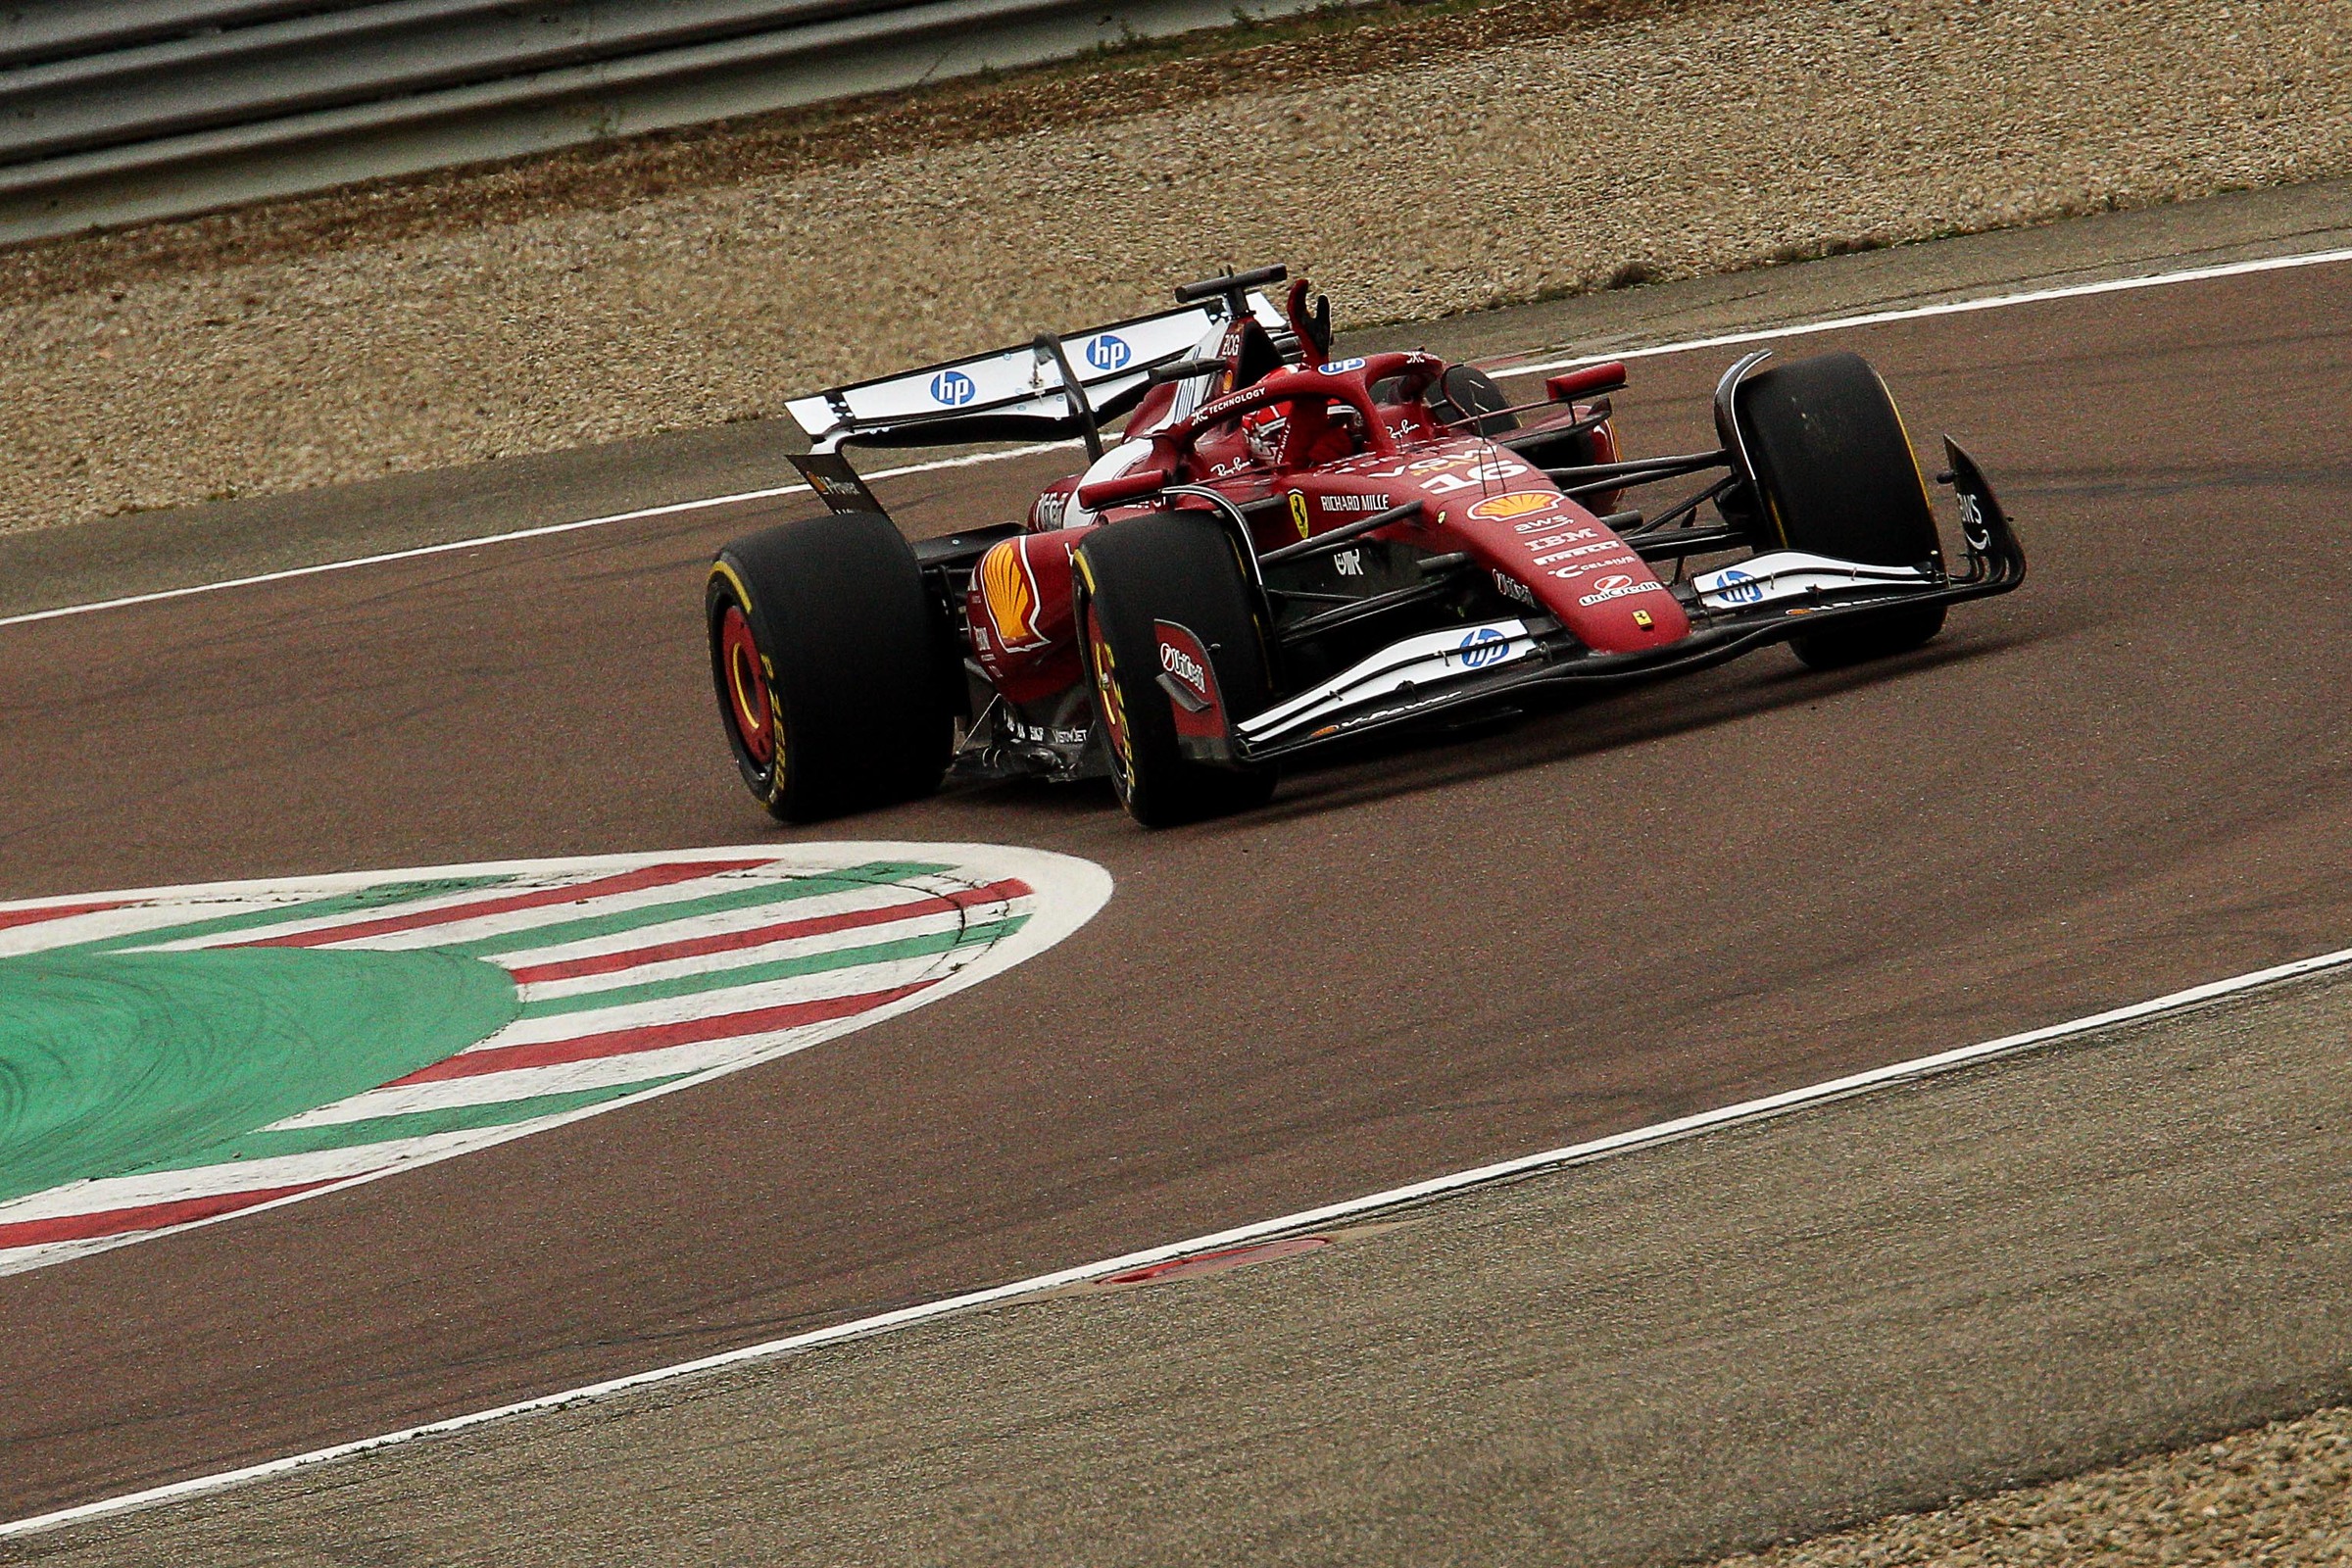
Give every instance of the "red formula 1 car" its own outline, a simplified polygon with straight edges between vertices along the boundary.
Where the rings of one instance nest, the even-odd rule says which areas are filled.
[[[1272,267],[1178,289],[1182,309],[819,394],[789,406],[816,445],[798,465],[832,512],[736,539],[717,555],[705,596],[712,668],[725,731],[745,783],[779,818],[804,820],[932,792],[946,775],[1072,779],[1105,775],[1137,820],[1158,826],[1262,804],[1289,760],[1379,730],[1524,704],[1537,695],[1691,670],[1781,641],[1813,665],[1845,664],[1913,648],[1936,634],[1950,603],[2015,589],[2026,561],[1983,473],[1946,438],[1966,564],[1947,566],[1922,470],[1885,385],[1861,358],[1839,353],[1767,367],[1758,352],[1730,367],[1715,393],[1716,450],[1642,459],[1620,453],[1606,395],[1625,384],[1622,365],[1597,365],[1549,379],[1542,402],[1513,408],[1485,373],[1415,351],[1331,361],[1328,306],[1295,283],[1280,311],[1258,290],[1286,276]],[[931,446],[1028,437],[1084,439],[1092,464],[1039,495],[1026,519],[908,544],[842,456],[844,445]],[[1704,485],[1660,507],[1628,498],[1686,475]],[[1124,438],[1106,443],[1102,425],[1124,415]]]

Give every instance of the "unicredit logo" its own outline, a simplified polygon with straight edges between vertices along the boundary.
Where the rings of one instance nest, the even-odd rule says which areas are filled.
[[[1201,667],[1198,662],[1184,651],[1162,642],[1159,652],[1162,668],[1197,690],[1205,691],[1205,684]]]

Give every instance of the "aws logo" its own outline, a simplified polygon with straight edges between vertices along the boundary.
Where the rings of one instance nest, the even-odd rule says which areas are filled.
[[[1011,652],[1036,646],[1047,640],[1037,628],[1040,599],[1032,569],[1019,540],[1006,540],[994,547],[982,560],[978,573],[983,604],[1001,646]]]

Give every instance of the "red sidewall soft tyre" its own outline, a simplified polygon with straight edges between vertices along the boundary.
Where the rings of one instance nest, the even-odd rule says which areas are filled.
[[[720,603],[714,634],[722,713],[729,722],[740,762],[756,774],[772,770],[777,753],[774,705],[770,697],[763,662],[747,616],[737,599],[730,593]]]

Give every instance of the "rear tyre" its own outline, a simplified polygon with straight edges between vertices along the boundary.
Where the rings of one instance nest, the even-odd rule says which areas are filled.
[[[1206,651],[1228,717],[1238,721],[1269,707],[1272,695],[1265,637],[1233,539],[1214,519],[1198,514],[1170,513],[1123,520],[1093,532],[1078,549],[1079,619],[1087,674],[1115,790],[1131,815],[1147,827],[1163,827],[1255,808],[1270,798],[1277,778],[1270,766],[1240,770],[1192,760],[1180,749],[1171,700],[1159,684],[1158,620],[1191,630]]]
[[[1795,361],[1763,370],[1741,383],[1738,396],[1740,427],[1762,493],[1767,522],[1785,548],[1874,564],[1916,565],[1939,560],[1941,551],[1925,482],[1896,407],[1877,372],[1858,354],[1838,353]],[[1832,668],[1907,651],[1930,641],[1943,626],[1945,609],[1940,604],[1891,610],[1793,640],[1792,651],[1808,666]]]
[[[746,787],[781,821],[807,821],[926,795],[937,787],[951,757],[954,724],[939,672],[948,639],[911,551],[894,524],[879,514],[855,512],[796,520],[733,541],[720,551],[707,582],[706,612],[713,677],[724,728]]]

